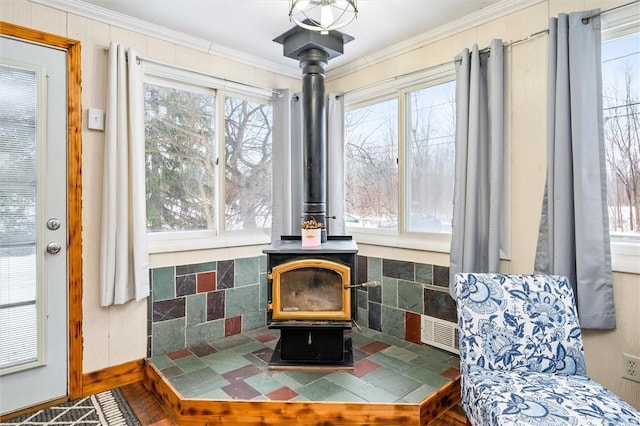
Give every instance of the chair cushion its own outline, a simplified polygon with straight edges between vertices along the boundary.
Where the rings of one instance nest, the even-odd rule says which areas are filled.
[[[490,370],[517,371],[534,371],[570,375],[577,374],[586,375],[581,334],[571,286],[565,277],[545,275],[456,274],[458,321],[460,332],[460,353],[462,374],[468,366],[475,365]]]
[[[630,405],[596,382],[587,377],[579,375],[572,376],[534,372],[518,372],[492,371],[472,366],[462,378],[462,404],[471,424],[484,426],[497,425],[533,425],[537,426],[568,425],[587,426],[594,425],[640,425],[640,413]]]

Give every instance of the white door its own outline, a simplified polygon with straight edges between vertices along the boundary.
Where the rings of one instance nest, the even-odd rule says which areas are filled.
[[[0,36],[0,414],[68,396],[67,248],[67,79],[66,52]]]

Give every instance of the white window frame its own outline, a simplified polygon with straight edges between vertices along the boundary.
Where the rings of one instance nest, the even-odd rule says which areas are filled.
[[[407,178],[406,165],[405,115],[406,93],[455,80],[455,66],[453,62],[446,64],[394,78],[385,81],[374,85],[352,91],[345,94],[345,112],[351,110],[394,98],[398,100],[398,173],[399,183],[397,204],[398,208],[398,229],[393,231],[347,225],[347,229],[360,243],[381,246],[449,253],[451,241],[451,234],[439,233],[404,232],[404,220],[406,205],[406,196],[404,192],[405,182]]]
[[[216,100],[216,146],[220,167],[217,166],[215,203],[216,207],[216,229],[188,231],[156,232],[147,232],[147,247],[150,254],[174,252],[266,244],[270,243],[271,233],[270,228],[250,230],[236,230],[228,231],[224,229],[224,146],[225,142],[224,127],[224,101],[226,97],[233,97],[263,103],[271,103],[272,96],[272,90],[259,88],[219,78],[202,73],[183,69],[146,60],[143,64],[144,74],[144,82],[153,84],[167,82],[173,87],[214,93]]]
[[[601,37],[603,43],[619,38],[633,34],[640,34],[640,12],[639,8],[625,7],[620,9],[607,12],[601,15],[602,29]],[[640,274],[640,237],[634,241],[611,240],[611,258],[613,271],[629,273]]]

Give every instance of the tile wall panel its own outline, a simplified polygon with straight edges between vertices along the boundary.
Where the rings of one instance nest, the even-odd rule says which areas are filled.
[[[381,303],[369,302],[368,307],[368,327],[378,331],[382,331],[381,324]]]
[[[434,265],[417,263],[415,265],[415,281],[425,284],[433,284],[433,275]],[[440,266],[436,268],[441,268]]]
[[[205,272],[197,274],[197,286],[196,291],[199,293],[204,293],[216,290],[216,285],[217,275],[215,271],[210,272]]]
[[[148,312],[148,356],[179,350],[211,340],[266,326],[267,281],[266,276],[266,256],[255,257],[158,268],[152,269],[150,273],[152,292]]]
[[[175,297],[175,268],[173,267],[154,268],[151,272],[152,276],[152,290],[154,298],[154,301],[165,299],[169,299]]]
[[[221,290],[207,293],[207,302],[206,309],[207,315],[206,317],[207,321],[212,321],[217,319],[221,319],[225,317],[225,298],[226,292]]]
[[[410,312],[407,312],[405,318],[405,340],[409,341],[413,343],[421,343],[421,316],[418,314]]]
[[[206,307],[207,299],[207,294],[195,294],[186,297],[187,317],[187,326],[192,325],[199,324],[203,323],[207,321],[206,317],[207,313]]]
[[[149,356],[199,345],[207,341],[260,328],[266,325],[267,282],[266,273],[266,255],[249,258],[244,258],[152,269],[150,273],[152,282],[152,303],[148,312]],[[456,311],[455,302],[448,294],[448,282],[449,268],[440,266],[407,261],[357,256],[358,282],[379,281],[381,286],[356,290],[357,321],[362,325],[417,344],[420,340],[421,315],[426,315],[456,323]]]
[[[217,269],[217,289],[228,289],[234,287],[234,260],[226,260],[218,262]]]
[[[388,277],[411,281],[415,281],[415,267],[413,262],[394,260],[384,259],[382,263],[383,267],[382,271],[382,275]]]
[[[448,289],[449,285],[449,268],[441,266],[433,266],[433,283],[435,286],[444,287]]]
[[[438,289],[424,288],[424,313],[427,315],[445,320],[451,322],[457,322],[457,317],[456,306],[448,292],[444,292]]]
[[[398,279],[389,277],[383,276],[382,281],[382,304],[387,306],[394,307],[398,307]]]
[[[184,297],[178,297],[178,298],[162,300],[153,302],[153,314],[152,318],[154,323],[165,321],[178,318],[185,318],[185,309],[186,305]]]
[[[188,274],[190,275],[176,276],[176,296],[185,296],[196,293],[196,274]]]

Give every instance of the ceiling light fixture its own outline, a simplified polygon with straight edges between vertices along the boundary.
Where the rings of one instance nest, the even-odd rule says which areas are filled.
[[[303,28],[314,31],[318,31],[322,34],[328,34],[329,31],[338,29],[345,26],[354,20],[357,16],[357,0],[290,0],[289,18],[295,24]]]

